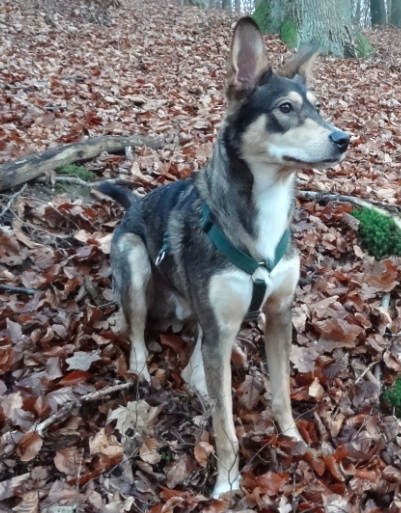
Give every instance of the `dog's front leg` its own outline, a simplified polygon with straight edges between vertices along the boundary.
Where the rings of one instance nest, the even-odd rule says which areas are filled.
[[[228,271],[212,277],[209,287],[209,306],[200,304],[201,315],[200,322],[203,332],[202,351],[206,381],[209,397],[215,402],[212,414],[216,447],[217,469],[217,478],[213,493],[214,498],[231,490],[239,489],[239,445],[235,430],[233,419],[233,408],[231,382],[231,352],[243,318],[247,310],[251,298],[252,288],[251,281],[247,275],[241,271]]]
[[[218,498],[221,494],[232,490],[239,489],[239,445],[233,421],[233,408],[231,384],[231,352],[234,340],[232,336],[228,337],[219,337],[219,341],[210,337],[205,332],[202,349],[207,387],[209,396],[214,403],[212,412],[213,428],[216,446],[217,470],[217,477],[212,496]]]
[[[292,331],[291,314],[291,308],[292,296],[282,297],[275,295],[269,298],[263,309],[266,317],[265,338],[265,346],[271,386],[272,398],[272,410],[275,418],[283,434],[290,436],[298,440],[303,440],[296,426],[292,412],[290,394],[290,358]]]

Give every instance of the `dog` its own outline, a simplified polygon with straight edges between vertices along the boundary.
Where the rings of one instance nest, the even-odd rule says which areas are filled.
[[[196,337],[195,349],[182,375],[190,384],[214,401],[212,416],[217,458],[217,476],[213,497],[240,487],[239,446],[233,423],[230,357],[241,324],[248,314],[255,318],[260,311],[265,315],[265,345],[271,383],[272,411],[282,433],[302,441],[291,411],[290,392],[291,305],[299,276],[299,256],[292,242],[289,227],[293,208],[296,171],[302,168],[324,168],[341,162],[349,143],[349,136],[322,119],[318,100],[309,88],[313,63],[318,53],[314,47],[303,47],[279,69],[274,72],[266,59],[263,36],[252,19],[247,17],[239,20],[235,28],[227,65],[227,111],[219,131],[212,158],[206,166],[189,179],[162,186],[140,199],[124,188],[105,184],[99,189],[129,209],[113,234],[111,258],[114,291],[126,322],[131,343],[130,370],[150,380],[146,362],[149,354],[145,344],[145,329],[149,326],[163,330],[174,324]]]

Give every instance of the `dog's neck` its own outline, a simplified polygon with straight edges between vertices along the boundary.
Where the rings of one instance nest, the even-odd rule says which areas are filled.
[[[223,128],[219,133],[218,138],[211,161],[196,177],[196,183],[203,199],[208,204],[213,216],[226,236],[230,239],[233,244],[242,249],[246,249],[253,257],[259,260],[273,259],[275,250],[289,223],[294,196],[294,185],[295,171],[288,169],[283,169],[258,161],[257,157],[247,163],[236,155],[225,137]]]

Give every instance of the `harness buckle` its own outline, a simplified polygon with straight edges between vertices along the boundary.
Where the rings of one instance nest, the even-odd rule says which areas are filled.
[[[166,251],[160,251],[156,259],[155,264],[157,266],[159,266],[164,259],[166,254]]]
[[[258,262],[258,265],[254,272],[252,273],[251,278],[254,283],[255,283],[255,280],[260,280],[260,278],[255,278],[255,274],[259,268],[263,267],[266,271],[267,272],[267,276],[270,277],[271,272],[267,269],[266,264],[264,261],[260,261],[262,262]]]

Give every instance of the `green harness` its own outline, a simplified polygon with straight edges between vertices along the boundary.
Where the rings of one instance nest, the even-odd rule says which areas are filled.
[[[251,303],[246,318],[251,319],[255,318],[259,315],[267,288],[266,280],[252,277],[259,267],[264,267],[270,274],[284,255],[291,239],[291,231],[288,227],[284,233],[275,251],[274,261],[270,260],[259,262],[251,256],[241,250],[233,245],[211,219],[211,213],[208,206],[205,202],[202,206],[202,228],[216,248],[233,264],[240,269],[251,276],[253,283],[253,287]]]
[[[291,238],[291,230],[287,228],[275,250],[274,260],[270,260],[259,262],[251,256],[233,245],[212,220],[210,210],[207,204],[203,202],[202,209],[202,221],[201,226],[215,247],[234,265],[251,276],[253,283],[253,287],[251,303],[245,319],[255,319],[259,315],[267,288],[267,284],[265,280],[252,277],[259,267],[264,267],[270,274],[284,256]],[[169,235],[167,231],[163,240],[163,245],[156,260],[156,265],[160,264],[169,249]]]

